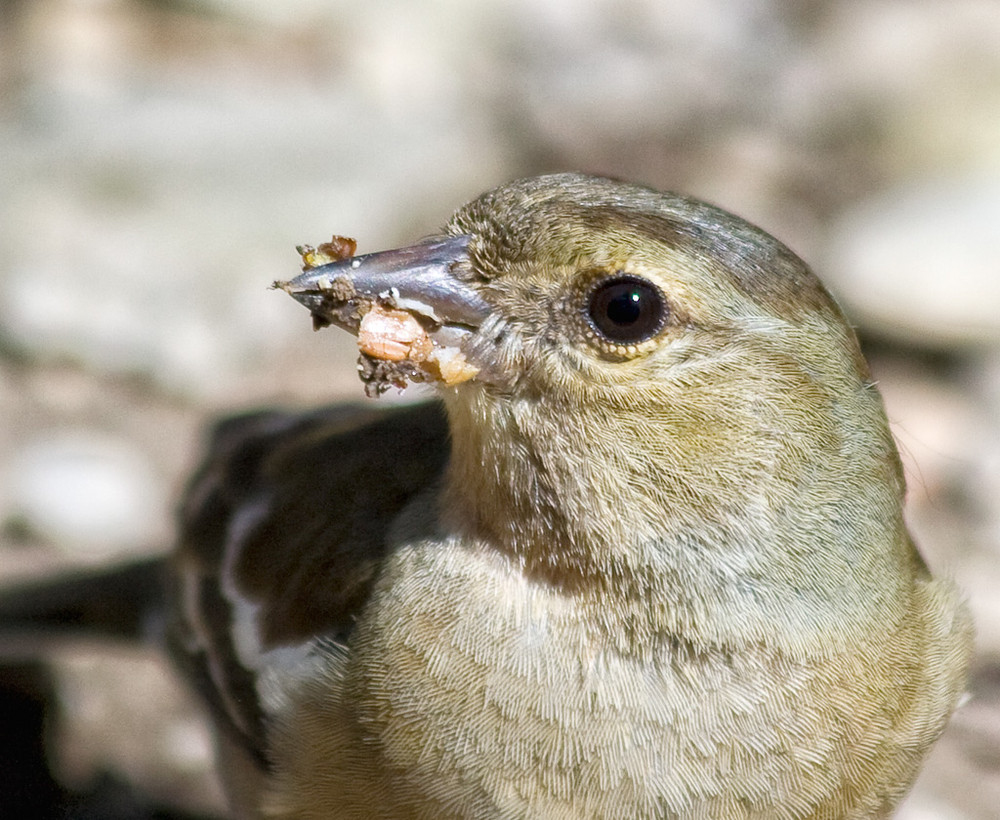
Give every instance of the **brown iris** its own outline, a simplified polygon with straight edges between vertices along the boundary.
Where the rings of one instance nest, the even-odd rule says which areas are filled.
[[[660,289],[646,279],[632,275],[620,274],[597,282],[591,292],[587,309],[587,316],[594,329],[606,340],[616,345],[629,345],[641,343],[655,336],[663,327],[668,317],[668,307]]]

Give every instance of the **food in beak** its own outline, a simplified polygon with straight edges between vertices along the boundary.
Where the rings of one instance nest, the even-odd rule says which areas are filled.
[[[392,386],[402,389],[412,382],[438,382],[452,387],[475,377],[480,370],[466,358],[461,346],[474,328],[449,323],[438,314],[431,300],[424,301],[411,293],[401,294],[396,286],[374,293],[358,288],[351,274],[360,267],[362,257],[354,258],[357,243],[353,239],[334,235],[330,241],[316,246],[304,245],[296,247],[302,259],[303,276],[287,282],[275,282],[274,286],[284,290],[311,309],[315,330],[335,324],[357,335],[360,354],[359,373],[369,395],[379,395]],[[341,272],[329,277],[311,274],[336,263],[343,263]]]

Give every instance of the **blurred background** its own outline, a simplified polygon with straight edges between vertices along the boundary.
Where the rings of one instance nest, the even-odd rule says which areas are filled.
[[[957,713],[899,818],[996,818],[1000,794],[1000,8],[996,0],[495,0],[473,3],[460,0],[0,0],[0,584],[169,549],[174,506],[210,418],[264,404],[301,406],[361,396],[351,338],[331,331],[314,337],[302,308],[267,285],[299,270],[295,244],[324,242],[333,233],[356,237],[361,253],[407,243],[435,230],[462,202],[504,180],[542,172],[576,170],[617,176],[706,198],[766,228],[810,262],[856,322],[885,397],[910,480],[908,517],[930,564],[965,587],[979,626],[970,701]],[[57,712],[41,719],[60,783],[78,795],[109,781],[162,804],[209,816],[221,807],[202,718],[159,655],[119,646],[64,646],[51,654]]]

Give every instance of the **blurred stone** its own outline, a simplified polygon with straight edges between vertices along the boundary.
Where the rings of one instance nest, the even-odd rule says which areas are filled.
[[[1000,6],[993,0],[953,0],[945,6],[934,0],[843,0],[825,5],[822,35],[806,53],[812,69],[811,105],[818,110],[843,109],[844,105],[869,113],[868,123],[855,122],[855,128],[875,128],[880,140],[872,159],[899,178],[921,176],[931,167],[956,172],[1000,171],[1000,83],[996,82],[1000,72]]]
[[[67,550],[98,558],[149,541],[158,530],[160,511],[166,495],[143,455],[123,442],[81,430],[45,438],[24,446],[6,467],[11,510],[6,514],[22,522],[22,526]]]
[[[363,251],[434,231],[461,200],[501,178],[502,151],[481,115],[469,117],[455,88],[439,42],[416,74],[404,59],[426,49],[411,26],[360,26],[352,19],[357,48],[337,49],[336,28],[318,30],[327,36],[304,40],[302,31],[274,35],[286,48],[271,47],[270,60],[255,61],[253,51],[229,51],[242,32],[219,30],[215,53],[174,20],[124,15],[126,3],[92,4],[84,11],[73,4],[43,4],[20,47],[34,72],[21,94],[21,118],[0,121],[0,149],[6,160],[0,203],[0,305],[6,342],[43,359],[71,359],[101,372],[144,374],[168,389],[199,396],[225,395],[252,365],[296,338],[296,306],[267,286],[297,271],[296,243],[320,243],[334,233],[356,236]],[[173,61],[172,36],[193,49],[190,59]],[[368,69],[380,53],[377,76]]]
[[[893,815],[896,820],[968,820],[968,816],[964,813],[953,810],[945,805],[934,800],[925,798],[919,793],[916,797],[912,797],[899,808]]]
[[[968,178],[933,182],[919,182],[897,188],[849,209],[832,230],[824,269],[832,287],[851,315],[865,325],[923,348],[1000,342],[1000,178]]]
[[[199,710],[167,664],[161,652],[105,647],[79,647],[57,653],[53,665],[59,676],[62,712],[58,732],[58,753],[54,762],[59,778],[73,788],[85,788],[101,771],[124,777],[146,797],[191,810],[221,812],[224,804],[213,770],[213,740]]]

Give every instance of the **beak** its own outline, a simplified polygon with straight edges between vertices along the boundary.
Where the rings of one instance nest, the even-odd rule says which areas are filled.
[[[290,281],[274,283],[311,311],[318,325],[335,324],[353,333],[357,333],[362,316],[376,303],[409,311],[426,318],[434,327],[470,330],[478,327],[490,312],[490,306],[468,283],[461,280],[455,273],[469,266],[468,248],[470,236],[463,235],[434,240],[404,248],[350,257],[310,269]]]

